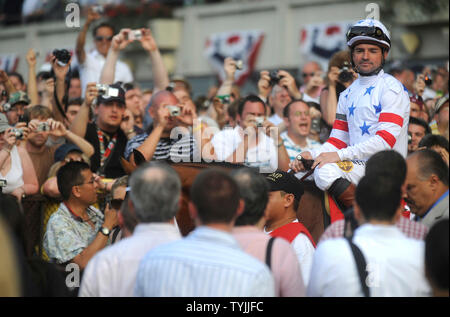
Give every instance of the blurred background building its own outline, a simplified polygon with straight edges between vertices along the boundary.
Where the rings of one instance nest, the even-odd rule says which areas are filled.
[[[27,76],[25,55],[29,48],[34,48],[39,54],[37,68],[45,68],[45,63],[54,48],[66,48],[73,52],[77,35],[84,22],[86,9],[90,5],[102,5],[105,11],[103,19],[111,22],[119,29],[124,27],[135,28],[150,27],[163,55],[165,64],[171,76],[184,77],[191,82],[195,96],[206,93],[209,87],[216,84],[220,77],[215,67],[227,55],[243,60],[245,65],[239,76],[244,92],[255,92],[260,70],[284,69],[291,71],[300,82],[300,68],[306,61],[316,60],[326,67],[328,58],[336,51],[345,47],[345,34],[349,24],[367,17],[377,17],[390,29],[393,45],[387,63],[387,68],[400,65],[407,66],[419,72],[423,66],[448,66],[449,52],[449,0],[380,0],[376,1],[344,0],[234,0],[223,1],[193,0],[169,0],[163,1],[141,0],[126,1],[118,0],[82,0],[78,1],[44,0],[0,0],[0,68],[17,71]],[[137,43],[132,43],[123,53],[123,58],[130,66],[138,83],[144,88],[152,87],[151,65],[145,53]],[[71,27],[66,23],[71,10],[66,10],[71,2],[80,6],[80,27]],[[86,48],[94,46],[90,31],[86,43]]]

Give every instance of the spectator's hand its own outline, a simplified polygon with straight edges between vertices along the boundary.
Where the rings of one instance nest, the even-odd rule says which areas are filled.
[[[310,107],[309,111],[311,119],[317,118],[321,118],[322,117],[322,113],[320,111],[313,107]]]
[[[18,122],[17,124],[16,122],[15,128],[20,129],[21,129],[23,133],[23,137],[22,140],[26,140],[30,131],[30,129],[27,124],[26,122]],[[17,140],[19,141],[21,140]],[[16,142],[18,143],[20,142]]]
[[[123,114],[122,121],[120,125],[120,127],[126,135],[130,134],[130,133],[134,132],[134,117],[129,109],[125,109],[124,113]]]
[[[53,54],[50,59],[50,64],[51,62],[52,66],[56,79],[63,80],[64,80],[69,70],[71,59],[69,61],[65,66],[60,66],[55,56]]]
[[[15,196],[20,204],[20,201],[21,203],[22,198],[25,193],[25,191],[22,185],[21,187],[19,187],[15,189],[11,192],[11,195]]]
[[[4,138],[5,142],[6,143],[2,146],[9,150],[11,150],[12,149],[15,144],[16,146],[18,139],[17,141],[15,133],[11,130],[14,128],[8,128],[5,132]]]
[[[291,74],[286,71],[282,70],[278,71],[278,76],[281,78],[279,82],[279,86],[284,87],[288,90],[289,95],[293,98],[298,99],[300,99],[301,96],[296,84],[295,80]]]
[[[425,80],[424,81],[424,76],[423,74],[419,74],[417,77],[415,82],[414,83],[414,87],[413,85],[416,94],[420,96],[422,96],[426,87]]]
[[[266,135],[270,137],[275,141],[277,141],[279,136],[278,129],[273,129],[278,127],[265,118],[265,120],[262,125],[265,130]]]
[[[54,95],[55,83],[54,79],[52,78],[50,78],[45,81],[44,91],[47,96],[52,96]]]
[[[95,82],[92,82],[87,84],[85,95],[85,103],[89,106],[91,105],[95,98],[96,99],[98,95],[98,90]]]
[[[50,118],[50,119],[47,120],[47,122],[50,128],[49,135],[56,137],[61,137],[66,136],[68,131],[67,130],[63,123],[59,121],[56,121]]]
[[[335,66],[332,66],[327,76],[328,76],[329,85],[335,87],[338,80],[339,74],[339,68]]]
[[[265,97],[266,99],[269,95],[271,91],[270,80],[270,76],[268,71],[264,70],[260,72],[260,78],[258,82],[258,87],[259,95]]]
[[[289,166],[295,173],[300,172],[305,172],[306,170],[306,169],[302,162],[296,159],[295,159],[289,163]],[[312,160],[312,157],[310,152],[308,151],[304,151],[306,152],[301,152],[300,155],[304,158],[308,160]]]
[[[104,213],[104,222],[103,226],[111,230],[118,225],[118,220],[117,211],[113,209],[110,208],[109,204],[107,204]]]
[[[150,29],[141,29],[142,33],[142,37],[140,40],[140,42],[144,50],[148,51],[149,53],[157,50],[158,48],[157,44],[154,38]]]
[[[117,52],[122,50],[132,42],[131,40],[128,40],[128,35],[132,30],[127,28],[126,29],[122,29],[118,34],[114,36],[112,40],[111,47],[112,50]]]
[[[187,102],[183,104],[180,104],[181,108],[181,113],[179,117],[178,115],[178,120],[182,125],[191,126],[193,125],[194,121],[197,117],[195,106],[192,102]]]
[[[316,71],[315,73],[314,71],[314,76],[310,79],[307,85],[306,90],[309,91],[317,87],[322,86],[324,82],[322,76],[323,72],[321,71]]]
[[[224,61],[224,69],[226,76],[226,80],[233,82],[234,82],[236,69],[236,62],[233,58],[229,57],[226,57]]]
[[[154,118],[155,127],[160,127],[164,128],[168,123],[170,115],[169,109],[167,107],[161,106],[156,112],[156,114]]]
[[[35,52],[32,48],[27,52],[26,57],[26,58],[29,68],[34,68],[36,64],[36,54]]]
[[[91,6],[88,10],[86,22],[86,24],[90,24],[94,21],[99,19],[101,16],[99,13],[95,12],[94,11],[92,7]]]
[[[102,191],[107,191],[107,185],[102,181],[102,177],[101,177],[95,173],[93,173],[94,181],[96,185],[96,188],[100,189]]]
[[[0,82],[3,83],[7,81],[8,81],[9,78],[7,74],[4,70],[0,69]]]

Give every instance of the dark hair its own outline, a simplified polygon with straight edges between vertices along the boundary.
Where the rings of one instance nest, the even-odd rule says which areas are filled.
[[[394,180],[398,181],[399,186],[401,187],[405,181],[407,172],[407,166],[405,160],[401,154],[394,150],[385,150],[376,153],[370,157],[368,161],[366,162],[365,175],[376,175],[382,174],[386,176],[390,176]]]
[[[81,184],[84,180],[82,175],[82,171],[90,169],[89,165],[84,162],[78,162],[74,161],[68,163],[64,165],[58,170],[57,177],[57,181],[58,189],[62,196],[63,200],[69,200],[73,186]]]
[[[418,162],[418,176],[422,179],[427,179],[433,174],[437,176],[439,180],[447,186],[449,185],[449,169],[448,167],[440,155],[436,152],[432,150],[428,149],[423,149],[425,150],[416,151],[409,156],[417,156]]]
[[[425,239],[425,265],[426,275],[433,286],[438,288],[441,290],[449,290],[449,218],[437,222],[432,226]]]
[[[309,106],[304,100],[300,99],[294,99],[285,106],[283,110],[283,117],[287,118],[289,117],[289,113],[291,105],[298,102],[304,103],[309,109]]]
[[[113,25],[107,22],[103,22],[101,23],[94,28],[92,32],[92,36],[95,37],[96,35],[96,33],[99,28],[106,27],[110,28],[113,32],[113,35],[115,35],[115,29]]]
[[[240,98],[238,99],[237,99],[228,106],[227,110],[228,116],[234,120],[236,119],[236,117],[238,110],[239,106],[241,103],[243,99],[244,98]]]
[[[418,147],[425,147],[429,149],[434,146],[438,146],[444,148],[448,153],[449,151],[449,142],[445,137],[441,135],[430,134],[425,136],[424,136],[419,143]]]
[[[248,102],[253,102],[253,103],[257,102],[261,103],[265,111],[265,104],[263,100],[257,96],[255,95],[249,95],[242,99],[238,106],[238,114],[241,115],[242,115],[245,105]]]
[[[431,133],[431,130],[428,124],[422,119],[414,117],[410,117],[409,120],[409,124],[413,124],[422,126],[425,130],[425,133],[426,135]]]
[[[7,73],[8,77],[10,77],[14,76],[18,78],[22,85],[25,84],[23,77],[20,73],[13,71],[14,72],[9,72]]]
[[[393,179],[390,175],[376,174],[369,174],[371,175],[366,175],[361,179],[356,188],[355,195],[356,202],[360,208],[363,215],[366,220],[379,220],[381,221],[392,220],[400,204],[401,196],[401,188],[398,184],[398,181]]]
[[[14,236],[23,248],[24,252],[26,249],[26,245],[25,224],[25,220],[21,206],[16,197],[9,194],[0,193],[0,216],[5,222],[10,230],[14,235]]]
[[[237,219],[235,224],[236,226],[251,225],[255,225],[263,216],[268,200],[269,185],[265,178],[254,169],[250,168],[240,168],[231,172],[231,175],[238,185],[241,198],[245,201],[245,207],[244,211]]]
[[[72,105],[77,105],[81,106],[83,103],[83,99],[81,98],[72,98],[74,99],[70,99],[68,102],[66,110],[67,112],[67,108]]]
[[[193,203],[197,209],[199,218],[203,224],[214,223],[230,223],[235,216],[239,203],[240,198],[238,185],[236,183],[229,175],[222,171],[217,169],[206,169],[197,175],[191,187],[190,195]]]

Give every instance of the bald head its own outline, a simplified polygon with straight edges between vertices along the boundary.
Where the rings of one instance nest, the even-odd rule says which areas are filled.
[[[152,97],[150,101],[150,107],[152,108],[156,108],[161,105],[174,105],[178,104],[178,99],[172,92],[164,90],[156,93],[152,95]]]

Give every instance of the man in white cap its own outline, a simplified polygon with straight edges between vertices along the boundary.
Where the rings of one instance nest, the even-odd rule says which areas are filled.
[[[348,208],[353,203],[355,186],[364,174],[365,163],[373,154],[382,150],[393,149],[399,152],[402,156],[406,157],[408,136],[407,129],[410,107],[408,93],[399,81],[384,72],[383,67],[391,46],[390,35],[385,26],[377,20],[367,19],[359,21],[350,28],[347,34],[347,44],[350,50],[352,64],[359,77],[340,95],[334,125],[328,141],[318,149],[301,153],[302,157],[314,160],[313,168],[318,167],[314,172],[314,178],[317,186],[335,198],[342,208]],[[304,165],[299,161],[295,160],[291,162],[291,168],[295,171],[305,171]]]

